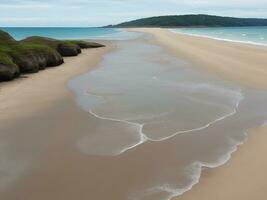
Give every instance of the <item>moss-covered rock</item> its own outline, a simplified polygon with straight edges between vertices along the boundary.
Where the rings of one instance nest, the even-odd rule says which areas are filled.
[[[61,43],[59,44],[57,49],[59,53],[63,56],[76,56],[81,53],[81,48],[77,45],[65,43]]]
[[[89,42],[80,40],[58,40],[50,38],[35,36],[31,37],[29,37],[21,41],[24,43],[29,43],[46,45],[50,46],[50,47],[55,49],[63,56],[76,56],[81,53],[81,49],[93,48],[97,48],[104,47],[104,45],[97,43],[93,42]]]
[[[0,81],[10,80],[16,77],[21,73],[32,73],[37,72],[46,68],[47,67],[57,66],[63,63],[64,61],[62,56],[76,56],[81,53],[81,48],[97,48],[104,46],[97,43],[91,43],[78,40],[79,41],[61,40],[57,40],[49,38],[36,36],[27,38],[23,40],[19,41],[14,40],[9,34],[5,32],[0,30]]]
[[[61,55],[62,56],[76,56],[81,53],[81,49],[80,46],[72,42],[68,41],[63,41],[50,38],[35,36],[31,37],[29,37],[21,41],[22,43],[27,44],[35,44],[46,45],[58,51]]]
[[[9,56],[5,54],[0,52],[0,81],[6,81],[11,80],[17,77],[20,73],[18,66],[17,66]]]
[[[104,45],[97,43],[93,42],[89,42],[80,40],[69,40],[69,42],[70,42],[77,45],[82,49],[92,48],[96,48],[105,47]]]
[[[12,57],[14,62],[18,65],[21,72],[22,73],[33,73],[46,68],[46,67],[59,65],[63,63],[63,59],[61,55],[55,50],[47,46],[38,44],[28,44],[24,43],[22,44],[14,45],[9,49],[8,54]]]

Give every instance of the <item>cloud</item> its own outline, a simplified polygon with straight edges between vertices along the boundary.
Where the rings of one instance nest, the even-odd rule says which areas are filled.
[[[145,0],[56,0],[0,0],[0,26],[98,26],[126,21],[138,18],[158,15],[175,14],[180,14],[199,13],[221,15],[248,17],[267,17],[267,7],[266,0],[212,0],[155,0],[151,1]]]

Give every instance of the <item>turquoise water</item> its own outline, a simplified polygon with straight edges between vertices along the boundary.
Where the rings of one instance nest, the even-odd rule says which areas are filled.
[[[0,29],[5,31],[12,35],[15,39],[20,40],[30,36],[39,36],[50,37],[58,39],[104,39],[115,40],[132,39],[136,38],[139,34],[131,32],[123,31],[121,29],[101,28],[73,28],[69,27],[65,28],[41,27],[35,28],[33,27],[8,27],[4,28],[0,28]]]
[[[226,27],[206,28],[184,28],[170,29],[173,31],[179,33],[183,33],[192,35],[203,36],[212,38],[217,39],[232,41],[250,43],[254,44],[267,45],[267,26],[262,26],[260,27]]]

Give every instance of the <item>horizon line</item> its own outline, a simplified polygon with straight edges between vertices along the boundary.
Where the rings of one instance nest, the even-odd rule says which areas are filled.
[[[227,15],[220,15],[206,14],[200,13],[198,14],[177,14],[161,15],[145,17],[138,18],[131,20],[127,20],[120,22],[119,22],[115,24],[109,24],[97,26],[65,26],[67,25],[61,26],[62,25],[56,26],[57,25],[49,26],[28,26],[1,26],[0,24],[0,28],[106,28],[111,25],[112,26],[127,22],[135,21],[141,19],[152,18],[157,17],[174,16],[179,16],[196,15],[204,15],[208,16],[225,17],[243,19],[258,19],[267,20],[267,17],[239,17]]]

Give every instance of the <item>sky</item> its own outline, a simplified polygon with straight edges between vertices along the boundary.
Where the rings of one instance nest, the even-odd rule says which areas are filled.
[[[252,17],[267,18],[267,0],[185,0],[0,0],[0,27],[15,26],[48,26],[52,27],[63,26],[76,26],[80,27],[87,26],[99,26],[108,25],[145,17],[165,15],[194,14],[208,14],[239,17]]]

